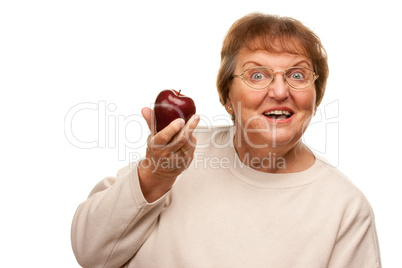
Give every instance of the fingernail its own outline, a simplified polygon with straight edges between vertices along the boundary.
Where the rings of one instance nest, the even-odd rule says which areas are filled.
[[[184,126],[185,122],[185,120],[181,118],[180,117],[177,121],[179,122],[177,123],[180,127]]]

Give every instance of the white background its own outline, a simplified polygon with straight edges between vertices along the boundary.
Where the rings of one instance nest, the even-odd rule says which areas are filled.
[[[252,11],[295,17],[314,30],[320,37],[329,55],[330,73],[326,95],[319,114],[304,140],[335,164],[364,192],[374,209],[384,267],[402,267],[400,241],[402,237],[400,153],[401,149],[400,111],[401,107],[401,47],[400,28],[402,21],[398,1],[332,1],[328,3],[310,0],[288,1],[185,1],[75,1],[1,1],[0,8],[0,124],[1,183],[0,194],[1,218],[0,239],[2,247],[1,267],[78,267],[70,247],[70,228],[73,215],[78,204],[85,200],[92,187],[105,176],[115,175],[116,171],[143,152],[143,148],[132,149],[118,146],[127,142],[132,147],[141,147],[147,132],[145,121],[139,118],[141,108],[152,104],[158,92],[166,88],[180,89],[196,101],[197,111],[204,119],[202,124],[221,124],[227,122],[216,92],[215,81],[220,59],[219,54],[224,35],[234,21]],[[77,141],[89,142],[98,140],[97,148],[87,149],[77,147]],[[76,107],[98,107],[98,110],[81,110],[70,117]],[[65,132],[65,118],[67,122],[67,138]],[[74,134],[75,142],[68,134]]]

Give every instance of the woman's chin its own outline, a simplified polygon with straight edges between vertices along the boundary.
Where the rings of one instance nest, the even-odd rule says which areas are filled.
[[[300,137],[298,139],[294,133],[282,133],[278,132],[280,133],[276,133],[276,135],[271,135],[267,137],[265,137],[266,144],[268,145],[268,148],[290,147],[292,147],[299,141]]]
[[[289,123],[287,124],[274,125],[268,124],[259,120],[257,124],[250,124],[247,129],[243,129],[242,133],[237,133],[243,136],[241,139],[243,140],[242,143],[246,144],[251,149],[263,149],[279,147],[293,147],[300,139],[303,134],[299,131],[294,130],[298,128]]]

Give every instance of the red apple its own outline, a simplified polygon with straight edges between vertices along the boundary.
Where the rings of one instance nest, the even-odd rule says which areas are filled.
[[[155,101],[154,111],[156,122],[156,127],[157,133],[168,125],[174,120],[178,118],[183,118],[187,122],[196,112],[196,108],[194,102],[191,98],[184,95],[180,93],[181,91],[180,89],[178,93],[176,90],[164,90],[159,93]]]

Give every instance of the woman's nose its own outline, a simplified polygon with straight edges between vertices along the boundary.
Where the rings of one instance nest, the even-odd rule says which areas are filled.
[[[269,86],[268,89],[268,96],[272,98],[274,98],[279,101],[283,101],[289,97],[289,86],[285,80],[283,72],[276,72],[273,80]]]

